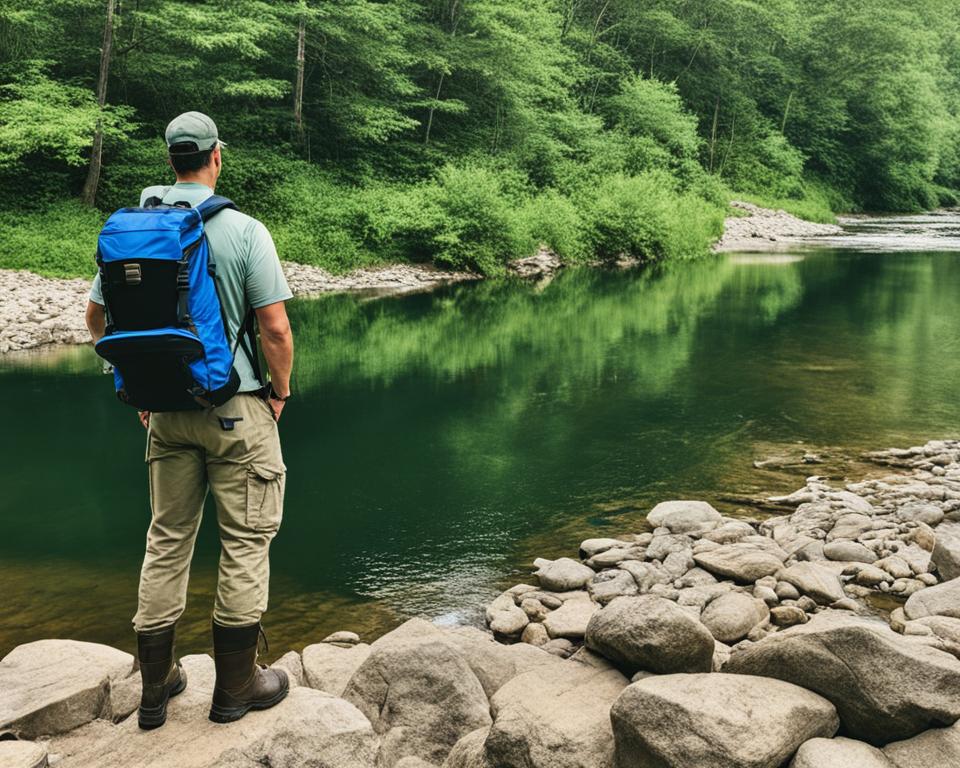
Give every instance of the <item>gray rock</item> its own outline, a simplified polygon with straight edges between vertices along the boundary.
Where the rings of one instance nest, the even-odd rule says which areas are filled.
[[[576,646],[569,640],[565,638],[557,638],[550,641],[541,647],[543,651],[562,659],[566,659],[576,650]]]
[[[690,536],[683,534],[664,534],[662,535],[655,535],[651,543],[647,546],[646,553],[647,559],[661,561],[665,560],[668,555],[674,552],[685,552],[691,549],[693,541]]]
[[[754,627],[766,621],[769,615],[769,610],[763,601],[740,592],[729,592],[718,597],[708,604],[699,618],[716,640],[729,644],[735,643],[747,636]]]
[[[586,564],[595,571],[614,567],[625,560],[632,559],[642,559],[642,555],[638,554],[639,550],[624,548],[613,548],[597,554],[588,559]]]
[[[832,529],[827,535],[827,542],[841,539],[854,540],[858,539],[860,535],[872,529],[873,523],[873,518],[868,515],[856,513],[844,515],[837,519]]]
[[[506,637],[515,637],[520,635],[529,621],[527,614],[517,605],[513,595],[504,592],[491,602],[486,609],[486,618],[491,631]]]
[[[48,752],[46,747],[40,744],[27,741],[5,740],[0,742],[0,766],[7,768],[47,768],[48,762]]]
[[[772,623],[779,627],[788,627],[806,623],[808,620],[807,613],[797,606],[776,606],[770,610],[770,618]]]
[[[930,526],[936,526],[944,519],[944,513],[939,507],[933,504],[918,502],[912,502],[902,506],[897,510],[896,515],[897,519],[904,522],[922,522]]]
[[[524,630],[521,636],[521,642],[537,647],[541,647],[550,641],[549,635],[546,629],[541,623],[531,622]]]
[[[931,557],[931,561],[935,564],[942,579],[948,581],[953,579],[960,578],[960,522],[944,522],[937,527],[935,533],[935,542]]]
[[[642,669],[660,673],[683,671],[707,671],[711,669],[714,646],[714,639],[709,630],[680,607],[668,600],[652,596],[617,598],[591,618],[587,628],[585,639],[587,647],[601,654],[631,673]]]
[[[754,528],[747,523],[739,521],[728,521],[718,527],[703,534],[704,539],[720,544],[728,544],[737,542],[748,536],[755,534]]]
[[[954,656],[960,659],[960,619],[941,616],[928,616],[907,623],[907,625],[920,625],[928,627],[939,640],[939,647]],[[891,619],[891,626],[893,629],[893,623]]]
[[[897,768],[879,749],[866,743],[841,737],[831,738],[813,738],[802,745],[788,768]]]
[[[690,500],[680,500],[663,502],[655,506],[647,516],[647,522],[654,527],[666,527],[673,533],[683,533],[700,532],[716,528],[721,522],[721,514],[707,502]]]
[[[366,644],[358,644],[348,648],[328,643],[320,643],[307,646],[302,653],[301,660],[305,684],[312,688],[324,691],[334,696],[342,696],[350,679],[370,654],[370,646]]]
[[[891,740],[906,738],[928,728],[949,724],[960,717],[960,698],[956,694],[960,681],[960,662],[948,654],[896,634],[885,624],[833,611],[825,611],[816,615],[806,624],[781,631],[733,655],[725,668],[729,672],[773,677],[793,683],[820,694],[835,704],[846,733],[855,738],[879,745]]]
[[[909,619],[916,619],[936,615],[960,618],[960,577],[932,587],[928,587],[911,595],[904,606],[905,615]]]
[[[305,685],[305,675],[300,654],[295,651],[289,651],[270,666],[284,670],[287,674],[290,686],[296,686]]]
[[[487,762],[485,744],[489,731],[489,726],[471,732],[461,738],[453,747],[443,764],[443,768],[492,768],[491,763]]]
[[[895,579],[905,578],[909,578],[913,576],[913,572],[908,563],[902,558],[895,555],[892,555],[875,561],[874,566],[883,569]]]
[[[741,582],[751,583],[762,577],[777,573],[783,566],[781,559],[773,553],[761,550],[752,545],[742,542],[722,546],[707,552],[694,555],[694,559],[697,565],[711,573]]]
[[[579,554],[582,559],[588,559],[599,553],[616,548],[628,548],[630,545],[622,540],[610,538],[592,538],[583,541],[580,545]]]
[[[538,622],[543,620],[550,611],[540,601],[533,598],[524,598],[521,602],[519,607],[527,616],[530,621]]]
[[[793,585],[784,581],[778,581],[774,590],[777,596],[781,600],[787,600],[789,599],[796,600],[800,598],[799,590]]]
[[[324,638],[321,642],[338,644],[351,645],[357,644],[360,642],[360,638],[357,633],[349,631],[337,631]]]
[[[616,743],[615,768],[635,768],[639,766],[664,766],[708,768],[779,768],[804,741],[817,736],[832,737],[839,725],[834,705],[819,696],[794,685],[773,680],[755,681],[745,677],[721,673],[708,674],[681,674],[652,677],[630,685],[615,702],[610,712]]]
[[[707,585],[717,583],[716,577],[704,570],[698,567],[694,567],[689,570],[679,579],[674,582],[674,586],[678,589]]]
[[[960,765],[960,723],[948,728],[931,729],[912,738],[888,744],[883,750],[885,754],[895,764],[896,768],[953,768]]]
[[[857,568],[855,579],[856,583],[862,586],[875,587],[885,583],[890,584],[895,580],[888,572],[881,568],[871,565],[863,565]]]
[[[670,553],[664,560],[662,564],[665,571],[669,573],[673,579],[678,579],[685,575],[690,569],[694,568],[694,562],[691,550],[685,550]]]
[[[844,594],[842,584],[838,576],[825,567],[811,562],[801,562],[784,569],[777,574],[779,580],[792,584],[803,594],[822,604],[828,604],[844,598]]]
[[[823,554],[828,560],[873,563],[878,559],[876,554],[865,546],[855,541],[849,541],[839,540],[830,542],[824,545],[823,550]]]
[[[284,701],[269,710],[248,715],[240,725],[224,726],[208,721],[211,691],[204,682],[195,690],[193,678],[188,670],[190,681],[186,690],[171,702],[165,727],[150,732],[149,739],[138,729],[136,717],[131,717],[116,725],[95,721],[56,739],[50,745],[50,752],[70,757],[63,762],[71,768],[104,768],[109,765],[130,768],[167,768],[173,763],[179,768],[256,768],[267,765],[273,768],[301,768],[308,765],[336,766],[340,768],[370,768],[376,762],[378,741],[368,720],[352,704],[322,692],[304,687],[293,687]]]
[[[537,570],[535,574],[539,580],[540,584],[544,589],[561,592],[580,589],[586,586],[590,580],[594,577],[595,573],[591,568],[575,560],[568,558],[561,558],[544,565]]]
[[[771,607],[776,605],[779,603],[779,599],[772,587],[764,586],[758,584],[754,586],[753,595],[764,602],[767,606]]]
[[[130,676],[133,672],[133,659],[131,655],[105,645],[69,640],[41,640],[18,646],[0,661],[0,732],[8,730],[26,739],[66,732],[100,717],[111,718],[110,692],[112,684]]]
[[[599,572],[588,586],[589,593],[594,600],[601,604],[606,604],[616,597],[627,595],[636,595],[639,591],[636,581],[628,571],[618,569]]]
[[[489,704],[484,689],[462,654],[438,629],[420,619],[413,619],[371,644],[369,655],[350,679],[343,696],[366,716],[382,739],[376,765],[389,767],[405,756],[412,755],[440,763],[458,740],[469,732],[490,724]]]
[[[542,650],[523,643],[506,645],[495,641],[490,635],[472,627],[459,627],[444,632],[444,638],[456,648],[467,662],[481,684],[488,699],[507,682],[518,675],[540,666],[560,664],[560,659]]]
[[[569,661],[560,668],[536,669],[515,678],[502,687],[489,702],[495,719],[485,742],[485,757],[490,764],[499,768],[527,766],[534,768],[609,768],[612,762],[613,736],[610,720],[610,707],[628,683],[626,678],[614,669],[602,669]]]
[[[551,639],[563,638],[580,640],[584,636],[588,624],[592,616],[600,609],[600,605],[590,600],[588,594],[584,593],[584,599],[574,599],[565,601],[561,607],[549,613],[542,623]]]
[[[620,569],[630,574],[634,579],[641,593],[648,592],[655,584],[668,584],[673,580],[670,574],[658,564],[654,563],[645,563],[634,561],[626,561],[621,564]]]

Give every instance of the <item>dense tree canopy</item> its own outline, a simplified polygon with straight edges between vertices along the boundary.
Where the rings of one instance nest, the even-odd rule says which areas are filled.
[[[730,190],[788,204],[814,201],[816,209],[917,210],[955,201],[960,177],[960,0],[632,0],[4,0],[0,12],[0,219],[8,223],[38,211],[58,237],[63,272],[79,271],[96,219],[77,202],[95,150],[94,135],[102,138],[103,171],[94,181],[98,211],[131,203],[141,186],[168,178],[161,135],[167,120],[183,110],[198,109],[213,115],[227,141],[223,190],[271,226],[286,257],[342,268],[383,259],[428,259],[497,273],[506,259],[545,243],[570,259],[629,253],[648,258],[689,256],[702,251],[716,234]],[[97,93],[102,70],[106,92]]]

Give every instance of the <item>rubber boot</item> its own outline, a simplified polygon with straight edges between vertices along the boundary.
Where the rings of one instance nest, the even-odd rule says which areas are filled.
[[[137,633],[138,653],[142,683],[141,701],[138,712],[138,721],[140,729],[149,730],[165,724],[168,699],[182,692],[187,684],[186,674],[174,657],[175,626],[171,625],[162,629]]]
[[[259,623],[242,627],[226,627],[213,622],[216,680],[209,719],[220,724],[238,720],[251,710],[262,710],[272,707],[284,699],[289,689],[288,677],[284,671],[257,664],[258,641],[262,631]]]

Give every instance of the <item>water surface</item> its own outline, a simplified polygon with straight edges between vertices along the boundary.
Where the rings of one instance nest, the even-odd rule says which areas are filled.
[[[935,228],[913,219],[855,224],[837,246],[769,256],[730,254],[668,269],[627,272],[570,271],[547,283],[493,282],[450,287],[434,293],[375,300],[343,295],[291,304],[298,349],[295,393],[281,425],[288,475],[286,516],[273,548],[272,607],[265,621],[275,650],[298,647],[336,629],[355,629],[370,638],[410,615],[469,622],[496,590],[528,575],[531,558],[573,553],[580,537],[636,529],[651,505],[665,498],[697,496],[736,512],[728,497],[791,489],[813,472],[842,473],[857,451],[956,435],[960,424],[960,263],[951,243],[960,233],[957,216],[938,216]],[[137,577],[149,515],[142,434],[133,412],[118,404],[90,349],[76,348],[0,359],[5,440],[0,445],[0,655],[19,643],[50,636],[96,640],[131,649]],[[207,514],[197,546],[188,612],[181,623],[181,652],[205,651],[218,548],[214,516]],[[755,470],[754,458],[819,451],[828,463],[778,472]]]

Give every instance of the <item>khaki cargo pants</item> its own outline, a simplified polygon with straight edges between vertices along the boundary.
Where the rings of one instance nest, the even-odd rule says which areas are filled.
[[[214,619],[224,626],[243,626],[257,622],[268,605],[269,547],[281,523],[285,476],[278,431],[270,405],[254,394],[238,394],[224,405],[212,410],[152,414],[149,428],[146,457],[149,473],[152,514],[139,586],[138,609],[132,623],[138,632],[170,625],[180,617],[185,608],[190,565],[207,489],[213,493],[217,510],[221,547]]]

